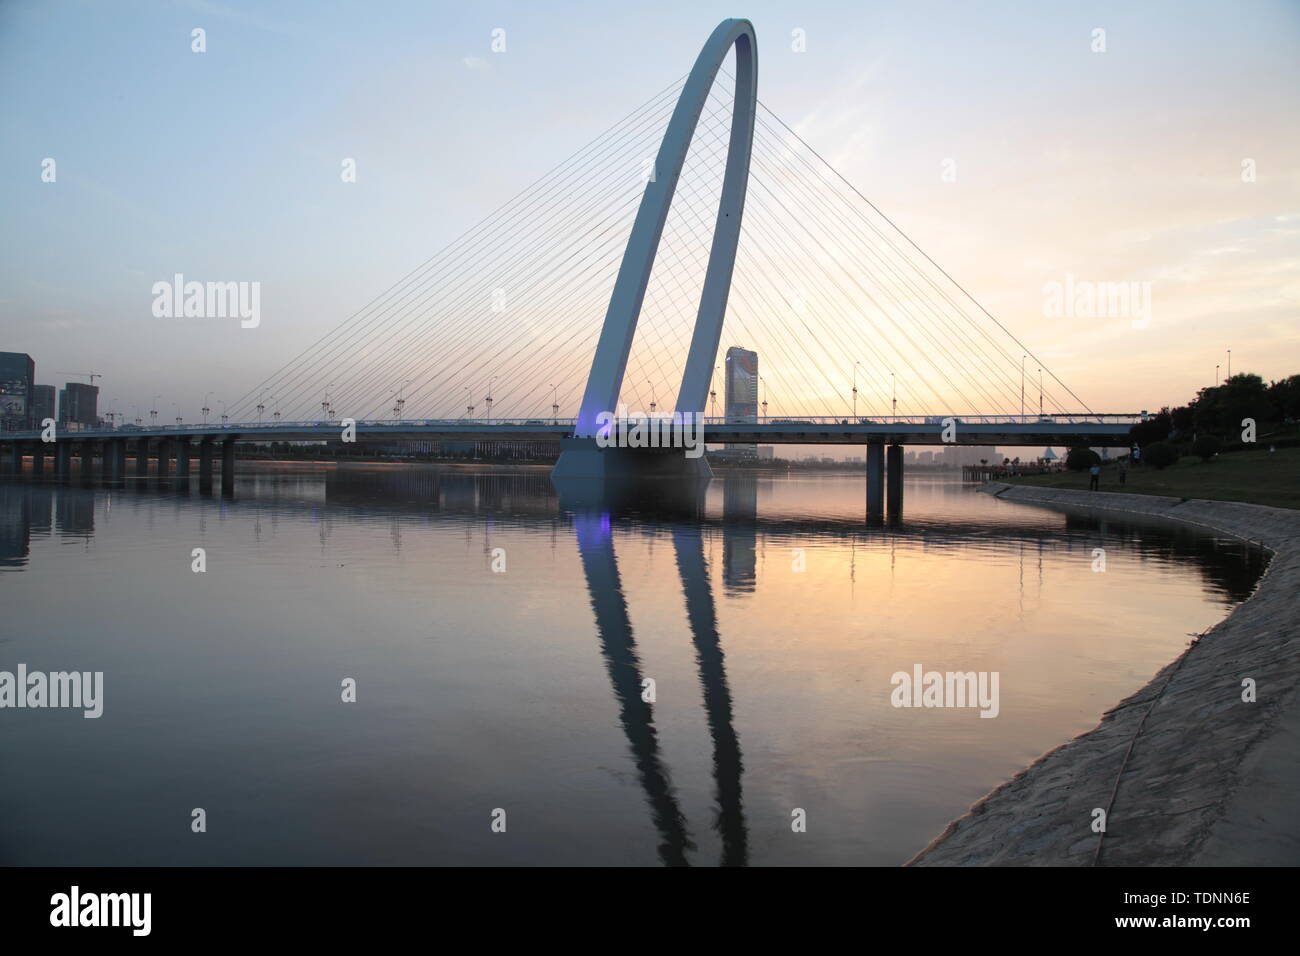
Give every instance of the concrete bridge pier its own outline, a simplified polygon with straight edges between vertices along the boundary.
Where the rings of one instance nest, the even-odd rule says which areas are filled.
[[[114,441],[114,459],[115,475],[118,480],[124,481],[127,475],[128,465],[128,458],[127,443],[126,439],[119,439]]]
[[[171,439],[163,438],[158,441],[156,457],[157,455],[157,460],[156,477],[160,480],[167,478],[170,471]]]
[[[78,482],[84,484],[93,481],[94,473],[95,449],[95,442],[83,440],[76,443],[75,452],[78,462],[77,468]]]
[[[35,479],[43,478],[44,472],[45,450],[45,442],[37,442],[33,444],[32,455],[32,477]]]
[[[10,443],[10,470],[13,475],[22,475],[23,464],[24,446],[22,442],[15,441]]]
[[[903,482],[904,478],[903,447],[898,444],[891,444],[887,450],[887,506],[890,520],[901,518],[903,507]]]
[[[113,481],[113,455],[112,451],[113,443],[111,439],[100,442],[89,443],[91,450],[91,460],[93,464],[95,454],[98,449],[100,463],[100,480],[107,485]]]
[[[71,457],[71,443],[65,440],[55,442],[55,478],[60,481],[67,481],[70,475]]]
[[[882,442],[871,442],[867,444],[866,467],[867,512],[869,517],[878,517],[884,514],[885,448]]]
[[[234,484],[235,454],[235,438],[230,438],[222,442],[221,478],[222,494],[233,494]]]
[[[199,472],[200,490],[204,492],[210,492],[213,478],[213,440],[211,436],[204,436],[199,443]]]
[[[176,439],[174,443],[175,453],[175,478],[178,483],[183,483],[188,481],[190,473],[191,442],[188,437],[181,437]]]
[[[136,439],[136,463],[135,472],[137,477],[147,477],[149,472],[149,439],[141,437]]]

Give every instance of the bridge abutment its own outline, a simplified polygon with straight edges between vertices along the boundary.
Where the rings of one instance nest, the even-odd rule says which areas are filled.
[[[634,448],[600,447],[594,438],[561,438],[561,452],[551,476],[557,479],[583,478],[618,479],[645,477],[698,480],[712,478],[712,471],[703,452],[696,458],[688,458],[682,448]]]

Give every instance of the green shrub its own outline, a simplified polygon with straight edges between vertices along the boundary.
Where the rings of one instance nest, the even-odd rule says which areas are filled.
[[[1222,450],[1223,442],[1217,437],[1211,434],[1201,434],[1193,441],[1191,449],[1193,454],[1207,462]]]
[[[1100,456],[1089,447],[1081,447],[1070,448],[1067,454],[1065,463],[1068,470],[1073,471],[1083,471],[1100,462]]]
[[[1157,442],[1143,449],[1142,462],[1152,466],[1159,470],[1176,463],[1179,457],[1178,452],[1174,446],[1167,442]]]

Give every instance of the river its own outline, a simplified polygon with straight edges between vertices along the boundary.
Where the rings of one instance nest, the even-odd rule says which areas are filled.
[[[901,864],[978,798],[1046,751],[1084,731],[1250,593],[1262,569],[1259,556],[1208,534],[1142,523],[1104,522],[996,500],[944,476],[909,478],[902,518],[869,523],[861,474],[721,475],[705,488],[604,498],[580,488],[558,493],[544,472],[441,471],[433,467],[246,464],[227,498],[138,478],[118,487],[0,482],[0,670],[102,672],[102,716],[88,720],[79,709],[0,709],[0,863],[56,865],[155,864]],[[897,707],[895,673],[996,674],[997,706]]]

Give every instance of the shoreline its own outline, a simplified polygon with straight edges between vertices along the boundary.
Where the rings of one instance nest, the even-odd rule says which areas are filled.
[[[988,482],[979,491],[1022,504],[1174,520],[1258,544],[1272,555],[1253,595],[1197,639],[1144,686],[1103,714],[1097,726],[1048,752],[975,803],[967,813],[952,822],[904,866],[1038,865],[1042,866],[1293,865],[1300,863],[1300,576],[1300,512],[1246,503],[1071,490]],[[1104,836],[1092,831],[1095,808],[1109,808]],[[1256,702],[1242,702],[1244,677],[1256,681]]]

